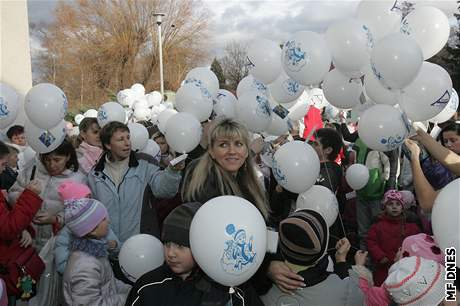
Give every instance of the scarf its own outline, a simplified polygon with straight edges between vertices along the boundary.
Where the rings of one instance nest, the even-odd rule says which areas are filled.
[[[98,147],[94,146],[91,145],[85,142],[82,142],[79,147],[78,151],[81,155],[78,160],[80,165],[85,173],[88,173],[94,165],[95,165],[102,154],[102,149]]]
[[[108,257],[107,242],[105,239],[101,240],[92,239],[84,238],[73,237],[70,247],[70,251],[81,251],[97,258]]]

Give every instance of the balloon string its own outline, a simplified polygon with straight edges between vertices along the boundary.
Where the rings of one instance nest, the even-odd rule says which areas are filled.
[[[345,229],[342,218],[341,217],[340,210],[338,213],[338,218],[340,222],[341,227],[344,237],[347,238],[346,230]],[[331,176],[330,176],[328,168],[326,164],[325,165],[325,169],[329,184],[332,184]],[[317,131],[316,130],[316,125],[314,128],[313,134],[314,134],[316,139],[318,139]],[[324,152],[322,146],[320,147],[321,155],[325,157]],[[336,192],[334,192],[335,197],[336,196]]]

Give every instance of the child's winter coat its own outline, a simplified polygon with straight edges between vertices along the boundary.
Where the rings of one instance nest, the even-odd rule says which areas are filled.
[[[421,232],[420,228],[414,223],[406,223],[405,219],[401,218],[396,219],[383,215],[378,222],[372,225],[368,233],[367,239],[367,243],[369,254],[375,265],[374,274],[374,281],[376,286],[379,286],[383,283],[387,276],[389,267],[394,263],[394,258],[404,239],[409,236],[417,234]],[[389,259],[388,263],[384,264],[378,263],[385,257]]]

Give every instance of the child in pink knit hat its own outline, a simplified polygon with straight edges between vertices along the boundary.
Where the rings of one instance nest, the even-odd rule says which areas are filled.
[[[59,195],[63,202],[65,202],[71,200],[79,199],[84,198],[90,198],[91,196],[91,192],[90,188],[86,185],[81,183],[76,182],[72,180],[68,180],[59,185],[57,190]]]

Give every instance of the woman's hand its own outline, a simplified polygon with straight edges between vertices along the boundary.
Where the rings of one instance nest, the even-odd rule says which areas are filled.
[[[336,250],[335,257],[337,262],[346,262],[346,258],[349,251],[351,247],[351,245],[348,239],[347,238],[343,238],[336,242]]]
[[[290,294],[294,290],[300,289],[305,287],[304,279],[299,275],[295,273],[288,267],[286,263],[279,261],[272,261],[269,266],[267,275],[278,287],[282,292]]]
[[[37,195],[39,195],[40,194],[42,190],[41,183],[37,180],[32,180],[26,187],[26,189],[28,189],[33,192]]]
[[[411,153],[411,159],[418,160],[420,156],[421,152],[420,148],[416,142],[412,140],[408,139],[406,139],[405,142],[405,144]]]
[[[25,248],[31,245],[32,243],[32,239],[31,235],[27,230],[23,230],[21,236],[20,242],[20,246],[23,248]]]
[[[51,214],[47,212],[41,211],[43,212],[38,212],[35,216],[33,220],[34,223],[37,224],[41,225],[48,224],[55,224],[53,223],[57,222],[57,217],[53,214]]]

